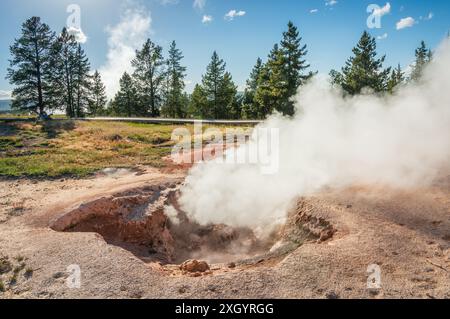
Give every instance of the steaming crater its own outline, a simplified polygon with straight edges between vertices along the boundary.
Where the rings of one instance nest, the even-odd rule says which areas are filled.
[[[148,186],[101,198],[82,205],[60,216],[51,226],[53,230],[65,232],[91,232],[100,234],[108,244],[118,246],[129,251],[145,262],[158,262],[162,264],[179,264],[190,259],[204,260],[211,264],[219,264],[232,263],[236,265],[250,264],[283,256],[291,252],[307,240],[327,240],[335,233],[330,225],[318,220],[312,220],[304,215],[294,214],[287,224],[265,235],[263,239],[257,237],[252,229],[245,227],[233,227],[222,224],[210,224],[205,226],[189,219],[187,214],[180,209],[178,202],[180,185],[172,184],[163,185]]]
[[[279,168],[274,174],[261,174],[261,168],[256,165],[228,164],[224,165],[211,161],[194,167],[190,172],[180,200],[183,208],[193,219],[207,223],[223,223],[235,226],[262,227],[272,224],[274,220],[283,220],[291,202],[300,195],[307,196],[320,192],[325,188],[337,189],[361,184],[404,189],[429,186],[442,170],[447,171],[450,166],[450,103],[450,40],[446,39],[435,53],[433,61],[427,65],[421,80],[399,87],[394,94],[381,95],[367,94],[346,97],[338,88],[331,86],[328,80],[317,76],[300,88],[295,98],[297,111],[295,117],[287,118],[275,114],[258,126],[268,130],[278,130],[279,147],[273,153]],[[262,145],[271,145],[267,136],[253,136],[247,144],[238,148],[238,158],[245,158],[250,152],[255,159],[259,153],[259,142],[263,141]]]

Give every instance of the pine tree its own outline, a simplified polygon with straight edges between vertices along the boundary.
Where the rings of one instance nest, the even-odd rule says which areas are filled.
[[[192,118],[212,118],[213,116],[209,107],[208,100],[206,94],[201,85],[197,84],[195,87],[191,96],[188,108],[188,116]]]
[[[75,117],[83,117],[87,110],[89,106],[90,101],[89,100],[91,88],[90,63],[85,53],[80,44],[78,44],[76,53],[75,58],[73,79],[74,81],[75,96],[74,113]]]
[[[166,78],[165,80],[167,87],[165,94],[165,101],[163,109],[163,115],[167,117],[182,118],[186,116],[183,92],[185,85],[184,81],[186,68],[181,65],[181,61],[183,58],[182,52],[176,47],[176,42],[173,41],[169,50],[169,56],[166,62]]]
[[[201,91],[205,95],[208,105],[209,110],[207,112],[203,112],[203,117],[208,113],[208,117],[216,119],[226,119],[235,116],[238,108],[234,103],[236,103],[236,98],[237,88],[233,81],[230,73],[226,72],[226,63],[218,56],[217,52],[213,52],[211,61],[207,67],[207,71],[203,77]]]
[[[238,120],[242,119],[244,117],[243,104],[243,100],[244,96],[242,92],[236,92],[233,98],[229,107],[229,113],[228,117],[229,119]]]
[[[240,119],[242,114],[241,106],[237,97],[237,87],[233,81],[231,74],[227,71],[224,75],[223,79],[219,86],[218,96],[220,105],[224,106],[219,108],[220,112],[217,118],[220,119]]]
[[[267,62],[264,68],[262,69],[258,83],[258,88],[255,95],[255,99],[258,104],[262,106],[260,110],[261,115],[264,119],[275,110],[286,115],[287,111],[286,103],[288,94],[287,77],[285,70],[286,61],[283,53],[277,44],[275,44],[270,54]]]
[[[49,77],[50,79],[50,66],[52,46],[55,36],[47,24],[41,22],[40,18],[36,17],[32,17],[25,22],[22,26],[22,35],[10,48],[12,58],[8,70],[7,77],[12,85],[16,86],[12,93],[13,101],[12,107],[18,109],[31,111],[36,113],[41,117],[45,116],[45,111],[56,107],[51,103]]]
[[[302,39],[296,26],[290,21],[288,24],[288,30],[283,33],[283,37],[280,45],[276,44],[273,48],[269,55],[267,63],[263,65],[262,61],[258,61],[257,65],[252,73],[248,91],[244,97],[244,115],[261,118],[265,118],[275,110],[285,115],[293,116],[295,112],[294,103],[291,98],[296,94],[298,88],[306,83],[315,73],[305,71],[311,66],[306,62],[305,57],[308,53],[306,45],[301,45]],[[256,88],[252,87],[256,82]]]
[[[140,104],[138,110],[138,114],[144,116],[149,114],[154,117],[160,116],[160,111],[159,109],[161,100],[160,91],[162,82],[164,78],[164,61],[162,53],[162,47],[155,44],[149,39],[148,39],[141,50],[137,50],[135,59],[132,62],[132,66],[136,69],[133,75],[140,98]]]
[[[129,74],[125,72],[120,80],[120,90],[116,95],[112,103],[112,107],[116,115],[126,116],[131,117],[131,116],[140,115],[138,110],[139,106],[139,98],[138,91],[133,81],[133,78]]]
[[[170,118],[175,116],[171,115],[174,113],[173,109],[170,104],[169,106],[168,104],[170,87],[170,80],[168,74],[168,72],[166,71],[161,81],[159,92],[160,98],[161,96],[160,116],[164,117],[165,118]]]
[[[415,62],[413,66],[413,69],[411,73],[411,77],[410,80],[413,81],[419,81],[422,76],[423,71],[425,67],[432,59],[432,52],[429,48],[428,50],[424,41],[422,41],[420,47],[418,47],[415,51]]]
[[[365,31],[362,36],[357,45],[353,50],[354,56],[350,57],[342,69],[342,74],[334,70],[330,72],[332,83],[342,86],[345,92],[351,95],[360,94],[364,88],[368,88],[376,92],[383,92],[387,90],[387,84],[391,69],[389,68],[383,70],[383,64],[386,56],[377,59],[376,46],[376,42],[375,38],[371,37],[369,33]]]
[[[60,35],[56,39],[53,46],[51,61],[52,76],[50,81],[52,96],[55,102],[58,103],[60,108],[64,109],[68,117],[75,117],[75,105],[76,97],[75,80],[74,80],[76,64],[77,44],[74,36],[69,33],[66,28],[63,28]]]
[[[96,70],[92,77],[91,89],[89,98],[88,113],[90,115],[100,115],[105,113],[105,107],[107,103],[106,88],[102,81],[100,73]]]
[[[397,87],[403,84],[405,80],[404,73],[401,68],[400,64],[399,63],[398,67],[393,70],[390,76],[390,78],[388,82],[388,91],[391,93],[393,93]]]
[[[259,57],[256,63],[252,70],[249,78],[246,83],[246,87],[244,92],[242,108],[243,117],[247,119],[257,119],[259,116],[259,104],[256,102],[255,97],[256,91],[258,87],[258,83],[262,70],[264,66],[262,61]]]
[[[272,97],[271,93],[270,80],[270,69],[267,63],[262,67],[258,81],[257,90],[256,90],[254,99],[254,103],[258,106],[257,111],[257,118],[264,119],[274,111],[275,106]]]
[[[75,106],[76,94],[75,90],[74,77],[76,65],[76,61],[77,43],[75,37],[69,33],[67,29],[64,27],[61,33],[53,44],[51,58],[51,91],[53,99],[59,106],[59,108],[64,109],[68,117],[75,117]]]
[[[281,110],[283,114],[293,116],[295,111],[294,108],[294,103],[290,99],[296,94],[298,87],[304,84],[307,80],[313,76],[313,72],[304,73],[310,66],[304,59],[308,52],[306,45],[301,45],[302,38],[299,36],[299,32],[296,26],[289,20],[287,31],[283,33],[283,38],[281,42],[281,47],[280,49],[284,57],[284,68],[286,84],[286,93]]]
[[[211,61],[207,67],[206,73],[202,79],[202,83],[203,89],[207,97],[211,110],[209,113],[211,114],[212,118],[217,119],[224,113],[225,106],[221,104],[221,99],[219,95],[219,90],[224,78],[226,65],[224,61],[220,59],[216,51],[214,51],[212,56]]]
[[[67,29],[64,28],[53,45],[51,69],[52,69],[51,90],[55,101],[58,101],[59,106],[64,109],[68,117],[83,117],[88,107],[89,102],[88,98],[90,89],[90,65],[85,53],[80,44],[76,40],[75,36],[69,33]]]

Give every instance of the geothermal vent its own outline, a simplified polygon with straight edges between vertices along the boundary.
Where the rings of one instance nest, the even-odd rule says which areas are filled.
[[[289,219],[288,224],[267,235],[264,240],[257,238],[252,230],[248,228],[237,228],[224,225],[211,225],[203,226],[189,219],[186,213],[181,210],[177,202],[180,185],[175,183],[153,186],[148,186],[101,198],[85,204],[60,216],[51,226],[53,230],[64,232],[92,232],[100,234],[109,244],[119,246],[131,252],[145,262],[159,262],[163,264],[178,264],[190,259],[204,260],[210,263],[249,262],[263,258],[272,258],[282,256],[296,248],[306,240],[320,238],[320,233],[311,231],[310,227],[306,227],[304,216],[300,218],[298,214]],[[325,225],[321,229],[330,234],[331,229],[329,225]],[[310,218],[305,221],[310,223]]]

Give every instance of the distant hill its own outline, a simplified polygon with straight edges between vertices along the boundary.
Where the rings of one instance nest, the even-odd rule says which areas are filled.
[[[5,112],[10,110],[11,108],[11,100],[0,100],[0,112]]]

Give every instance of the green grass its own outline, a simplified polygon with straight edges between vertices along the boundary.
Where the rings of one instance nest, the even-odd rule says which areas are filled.
[[[162,159],[170,154],[174,143],[171,139],[173,129],[181,127],[177,125],[167,125],[132,123],[116,122],[93,122],[62,120],[45,123],[20,122],[6,123],[0,121],[0,176],[9,177],[58,177],[65,176],[84,177],[105,168],[131,168],[141,164],[156,167],[164,167],[167,163]],[[183,127],[188,128],[193,134],[193,126],[188,125]],[[220,127],[221,131],[226,127]],[[211,127],[207,125],[204,129]]]
[[[14,113],[0,113],[0,121],[3,117],[3,119],[7,118],[5,119],[36,119],[37,115],[31,115],[16,113],[12,112]],[[55,119],[67,119],[66,115],[60,114],[55,114],[57,115],[52,115],[52,118]]]

